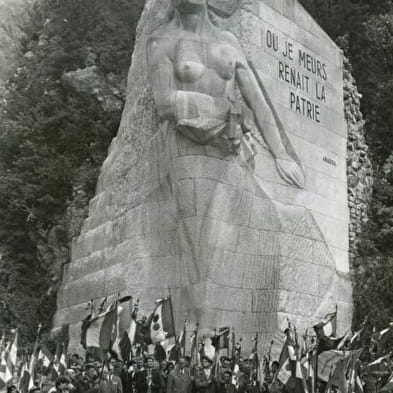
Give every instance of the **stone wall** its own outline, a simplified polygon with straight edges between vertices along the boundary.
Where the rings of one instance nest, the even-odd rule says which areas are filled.
[[[351,73],[352,69],[348,59],[344,57],[344,68],[343,72],[344,80],[344,99],[345,115],[348,133],[348,152],[347,165],[348,187],[348,202],[350,214],[349,233],[349,248],[350,264],[352,265],[353,259],[356,255],[360,235],[364,226],[368,221],[368,210],[372,194],[373,180],[373,171],[371,162],[369,158],[369,151],[365,139],[365,123],[360,108],[360,101],[361,97],[356,86],[356,82]]]

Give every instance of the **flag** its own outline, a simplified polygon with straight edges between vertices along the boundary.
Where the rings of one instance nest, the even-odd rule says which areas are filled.
[[[358,360],[361,353],[364,350],[362,349],[357,350],[345,352],[344,358],[336,364],[335,370],[333,374],[333,384],[339,387],[339,391],[343,393],[351,393],[357,390],[357,380],[359,376],[359,364]]]
[[[140,321],[136,321],[135,332],[134,340],[134,344],[139,344],[141,347],[146,348],[148,344],[151,344],[150,333],[150,326],[153,314],[151,314],[149,318],[143,317]]]
[[[28,383],[28,390],[29,390],[34,387],[35,369],[36,364],[37,360],[37,347],[35,346],[33,350],[33,352],[30,359],[29,368],[29,373],[30,377]]]
[[[347,344],[351,345],[352,341],[352,332],[350,328],[346,333],[341,339],[338,344],[336,349],[338,350],[342,350]]]
[[[6,381],[7,377],[7,368],[6,366],[9,349],[8,345],[2,352],[1,354],[0,363],[0,390],[6,387],[7,383]]]
[[[173,319],[172,314],[172,308],[171,297],[169,296],[164,299],[159,299],[155,301],[156,305],[154,310],[149,319],[149,332],[150,336],[149,338],[151,343],[154,344],[161,342],[168,338],[175,336],[175,328]]]
[[[162,342],[161,341],[161,346],[165,349],[168,355],[168,360],[178,362],[180,358],[180,357],[185,356],[186,336],[186,321],[185,321],[183,329],[180,335],[174,341],[174,338],[170,338]]]
[[[31,375],[30,374],[28,361],[26,356],[23,361],[23,362],[18,383],[18,388],[20,393],[28,393],[29,389]]]
[[[13,380],[14,372],[16,367],[17,353],[17,348],[18,334],[17,329],[13,336],[6,349],[2,351],[2,354],[0,364],[0,388],[5,386]]]
[[[187,319],[185,319],[183,327],[183,330],[178,338],[178,344],[180,348],[181,355],[184,356],[185,356],[186,348],[186,344],[187,326]]]
[[[342,349],[347,341],[348,341],[348,337],[345,335],[341,337],[323,337],[319,338],[317,348],[318,355],[326,351]]]
[[[294,343],[293,333],[289,327],[286,331],[287,337],[282,349],[279,359],[279,369],[277,377],[284,385],[288,382],[292,375],[295,368],[296,358]]]
[[[390,358],[391,354],[392,353],[387,354],[387,355],[380,357],[367,365],[366,367],[368,368],[372,367],[377,366],[377,368],[380,368],[380,366],[386,366],[386,367],[391,364]]]
[[[387,383],[380,389],[380,392],[389,392],[393,390],[393,373],[392,373],[389,378]]]
[[[350,341],[350,346],[351,346],[359,339],[360,339],[362,334],[364,330],[364,327],[362,327],[362,328],[354,333]]]
[[[11,343],[10,350],[7,360],[7,365],[8,375],[9,381],[13,381],[12,380],[16,366],[17,356],[17,349],[18,335],[18,331],[16,330],[15,334]]]
[[[391,322],[388,327],[380,331],[376,332],[372,334],[372,338],[375,342],[379,342],[382,338],[385,338],[388,334],[392,332],[393,328],[393,322]]]
[[[216,348],[213,346],[212,339],[211,337],[205,337],[203,341],[203,344],[200,350],[200,358],[205,357],[209,358],[212,361],[214,361],[216,357]]]
[[[318,378],[325,382],[328,382],[331,369],[335,369],[337,364],[344,359],[344,351],[331,350],[329,351],[325,351],[318,355]]]
[[[192,366],[198,366],[200,362],[199,352],[198,349],[199,341],[198,334],[199,326],[199,322],[197,322],[194,330],[190,338],[191,344],[191,348],[190,352],[191,356],[191,362]]]
[[[256,380],[261,382],[264,378],[262,369],[261,368],[261,363],[259,359],[258,352],[258,333],[256,333],[255,337],[252,338],[252,341],[254,341],[254,345],[251,354],[249,358],[252,362],[252,367],[251,372],[256,378]]]
[[[391,322],[388,327],[380,331],[373,333],[371,337],[371,342],[376,345],[377,349],[378,352],[380,348],[381,348],[389,337],[391,333],[393,330],[393,322]]]
[[[294,385],[296,386],[296,392],[308,393],[309,389],[308,388],[308,376],[309,368],[307,352],[306,347],[306,341],[305,337],[300,343],[297,335],[295,330],[295,349],[296,357],[295,372],[294,376],[296,380]]]
[[[90,315],[82,322],[81,343],[85,349],[90,347],[99,348],[102,353],[101,355],[102,359],[110,349],[115,338],[115,330],[117,315],[118,301],[116,300],[103,312],[97,316]]]
[[[304,378],[306,382],[308,389],[310,392],[314,392],[315,378],[315,372],[314,372],[316,364],[316,352],[314,348],[312,348],[308,350],[306,354],[303,358],[301,362],[302,368],[304,371]]]
[[[112,350],[116,353],[118,358],[121,360],[126,361],[130,360],[130,356],[133,342],[135,337],[136,322],[133,317],[133,308],[132,299],[131,295],[123,298],[118,301],[117,312],[116,327],[115,325],[116,334],[116,338],[113,344]]]
[[[333,376],[334,368],[335,367],[331,366],[331,370],[330,371],[328,380],[326,388],[325,393],[333,393]]]
[[[49,368],[52,363],[54,359],[54,357],[47,347],[44,345],[42,343],[38,354],[38,359],[41,363],[43,367],[48,368]]]
[[[218,352],[221,349],[229,349],[229,344],[230,328],[228,327],[220,327],[218,331],[213,338],[212,342]]]
[[[323,320],[317,324],[313,326],[314,329],[319,339],[326,337],[332,337],[336,335],[337,316],[337,312],[327,314]]]

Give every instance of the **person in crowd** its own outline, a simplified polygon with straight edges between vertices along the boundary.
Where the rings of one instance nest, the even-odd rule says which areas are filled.
[[[224,382],[224,374],[226,371],[230,371],[232,375],[231,359],[230,358],[226,356],[222,356],[220,359],[220,363],[221,365],[219,373],[217,377],[217,384],[220,384]]]
[[[268,384],[268,391],[271,393],[281,393],[282,389],[283,389],[283,385],[277,377],[278,377],[279,366],[279,362],[277,361],[273,361],[271,366],[270,379],[269,383]]]
[[[212,370],[212,366],[213,362],[208,356],[202,356],[201,361],[202,369],[196,370],[195,377],[195,389],[197,393],[216,393],[216,380],[214,376]]]
[[[108,371],[103,373],[103,375],[99,382],[98,393],[123,393],[123,389],[122,382],[119,376],[115,375],[114,371],[119,369],[119,360],[112,358],[109,362],[108,367]]]
[[[244,393],[246,389],[247,383],[247,376],[244,370],[245,366],[244,365],[244,359],[240,356],[237,366],[233,369],[236,370],[236,374],[234,371],[232,377],[232,382],[235,386],[238,392],[240,393]]]
[[[129,381],[131,385],[131,388],[130,393],[136,393],[135,381],[135,377],[137,370],[137,363],[135,360],[131,360],[128,364],[127,372],[128,374]]]
[[[166,372],[168,376],[169,374],[173,369],[174,371],[175,366],[173,362],[168,362],[167,366],[166,367]]]
[[[150,389],[148,389],[148,393],[160,393],[161,387],[161,379],[159,369],[159,363],[154,360],[154,358],[150,357],[148,357],[146,363],[146,368],[147,372],[148,382]]]
[[[53,388],[48,392],[51,393],[70,393],[72,388],[69,380],[65,377],[60,377],[56,379],[54,390]]]
[[[89,363],[85,366],[84,375],[79,375],[74,378],[74,385],[76,386],[75,393],[96,393],[98,390],[98,374],[96,368],[93,364]]]
[[[160,393],[164,393],[166,392],[166,388],[168,375],[166,371],[167,363],[168,365],[167,361],[164,360],[160,362],[159,373],[161,386]]]
[[[83,360],[79,355],[75,353],[76,354],[72,354],[69,362],[70,364],[70,368],[74,368],[75,366],[79,366],[81,369],[83,366]]]
[[[189,371],[187,367],[187,360],[183,357],[179,359],[176,368],[170,372],[168,376],[166,387],[166,393],[191,393],[191,379]]]
[[[156,370],[159,370],[160,368],[160,362],[158,360],[154,359],[153,362],[153,366],[152,368]]]
[[[138,370],[135,375],[135,383],[136,393],[160,393],[161,383],[160,379],[159,370],[152,369],[154,363],[152,357],[148,357],[146,361],[146,368],[141,367],[141,361],[143,363],[143,359],[139,361],[138,366]]]
[[[142,357],[141,357],[136,360],[136,370],[134,376],[134,381],[135,393],[146,393],[148,388],[147,383],[147,372],[145,368],[144,367],[144,361]]]
[[[217,393],[237,393],[237,391],[236,387],[232,382],[232,372],[228,369],[227,369],[223,372],[222,376],[223,380],[217,385]]]
[[[10,385],[12,386],[7,387],[7,393],[19,393],[15,385]]]
[[[121,363],[121,368],[119,371],[119,376],[122,382],[123,392],[124,393],[131,393],[133,392],[132,381],[132,376],[130,372],[129,371],[131,364],[131,362],[127,362],[127,364]]]

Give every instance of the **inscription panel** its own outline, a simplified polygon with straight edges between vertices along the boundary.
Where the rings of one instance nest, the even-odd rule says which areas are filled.
[[[289,8],[285,4],[272,8],[269,1],[260,1],[251,18],[255,27],[259,27],[251,33],[254,40],[254,46],[247,45],[247,37],[242,36],[242,41],[247,48],[250,60],[264,84],[267,98],[274,107],[303,167],[306,177],[306,185],[305,190],[290,189],[290,198],[288,188],[280,178],[271,174],[266,168],[272,168],[274,164],[268,154],[258,154],[256,158],[256,172],[263,181],[272,198],[278,201],[308,208],[315,217],[334,257],[340,255],[336,263],[336,269],[345,272],[349,272],[348,259],[346,255],[348,250],[347,233],[348,216],[346,170],[346,129],[343,108],[342,54],[340,50],[327,36],[308,15],[303,24],[295,23],[300,15],[306,15],[296,3],[292,13],[282,11]],[[337,237],[337,228],[346,233]],[[260,38],[255,45],[255,38],[258,33]]]

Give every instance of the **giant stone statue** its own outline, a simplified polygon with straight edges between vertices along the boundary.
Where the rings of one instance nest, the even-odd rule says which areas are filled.
[[[171,0],[148,0],[138,30],[138,37],[128,82],[128,95],[118,136],[113,141],[98,182],[96,197],[91,201],[89,213],[79,238],[74,240],[71,264],[65,270],[55,321],[57,326],[70,320],[76,333],[86,301],[122,292],[139,297],[146,312],[151,309],[154,299],[171,291],[175,307],[175,319],[179,325],[186,311],[191,324],[198,322],[202,328],[211,329],[222,326],[234,326],[244,339],[260,332],[263,346],[284,326],[287,316],[300,328],[305,328],[338,305],[341,325],[349,324],[351,316],[351,286],[343,262],[337,263],[338,250],[346,252],[345,243],[335,244],[329,236],[344,226],[332,227],[334,205],[347,215],[345,192],[323,217],[311,200],[315,179],[326,179],[319,158],[311,162],[309,155],[322,150],[320,160],[326,164],[345,162],[345,151],[330,159],[326,139],[328,134],[341,147],[345,143],[342,96],[332,105],[338,109],[333,115],[326,99],[342,95],[340,55],[334,65],[317,54],[310,43],[287,39],[285,28],[297,37],[296,15],[327,42],[333,54],[339,51],[295,1],[244,1]],[[342,170],[329,177],[332,184],[347,184]],[[311,128],[315,132],[313,146],[308,143]],[[334,137],[328,125],[333,123],[339,134]],[[324,135],[324,151],[318,144],[319,135]],[[305,140],[313,151],[305,151]],[[321,166],[320,174],[312,172]]]

